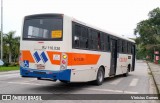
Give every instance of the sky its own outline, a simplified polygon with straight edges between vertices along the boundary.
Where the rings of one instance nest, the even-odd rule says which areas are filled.
[[[24,16],[33,14],[48,13],[60,13],[65,14],[78,20],[83,22],[111,32],[121,36],[123,35],[126,37],[135,37],[134,34],[134,29],[136,28],[136,24],[142,20],[144,20],[148,18],[148,12],[154,9],[155,8],[160,7],[160,0],[3,0],[3,31],[4,33],[8,33],[10,31],[16,31],[15,35],[19,37],[22,33],[22,25]]]

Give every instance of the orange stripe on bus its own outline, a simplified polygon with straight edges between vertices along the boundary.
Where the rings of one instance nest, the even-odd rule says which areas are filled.
[[[77,53],[66,53],[68,56],[68,66],[79,65],[93,65],[97,64],[97,63],[99,59],[100,55],[96,54],[91,54]],[[61,52],[57,52],[47,51],[47,53],[51,63],[55,65],[60,65],[61,63],[61,59],[62,55],[61,57],[62,53]],[[60,59],[58,60],[54,60],[54,55],[59,55],[60,57]]]
[[[28,50],[23,50],[22,53],[22,60],[27,60],[32,63],[34,63],[34,60],[30,51]]]
[[[99,54],[91,54],[77,53],[67,53],[68,55],[68,66],[77,65],[93,65],[97,64],[98,61],[100,56]]]
[[[68,56],[68,66],[81,65],[93,65],[97,64],[98,61],[100,56],[99,54],[93,54],[77,53],[66,53]],[[61,63],[61,57],[62,53],[61,52],[57,52],[47,51],[48,56],[50,60],[51,64],[58,65],[62,64]],[[30,51],[28,50],[23,50],[22,53],[22,58],[23,60],[27,60],[32,63],[34,63],[34,60],[32,56]],[[59,55],[59,60],[54,60],[54,55]]]

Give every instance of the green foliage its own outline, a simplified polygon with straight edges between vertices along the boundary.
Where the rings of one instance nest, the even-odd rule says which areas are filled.
[[[10,63],[15,63],[13,62],[17,63],[18,61],[19,52],[20,44],[20,37],[19,36],[15,37],[14,34],[15,36],[15,31],[10,31],[9,33],[5,34],[3,34],[3,60],[4,58],[3,62],[4,61],[6,66],[10,65]]]
[[[19,70],[19,66],[15,66],[13,67],[0,67],[0,72],[5,71],[18,70]]]
[[[9,62],[5,62],[3,66],[7,67],[11,64]]]
[[[144,20],[138,23],[136,28],[134,32],[137,37],[135,41],[136,41],[137,47],[137,58],[139,59],[143,59],[147,57],[145,56],[150,56],[150,60],[153,60],[154,52],[156,50],[160,51],[160,8],[156,8],[151,11],[150,11],[148,15],[150,17],[146,20]]]

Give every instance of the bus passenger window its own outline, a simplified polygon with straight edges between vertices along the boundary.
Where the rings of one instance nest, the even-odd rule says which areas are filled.
[[[99,51],[101,48],[100,35],[100,33],[98,33],[98,46],[97,47]]]
[[[104,35],[106,34],[102,33],[100,35],[100,46],[102,51],[106,50],[105,49],[105,37],[104,39],[105,36]]]
[[[125,53],[125,43],[126,42],[122,41],[122,53]]]
[[[80,44],[80,48],[84,48],[84,49],[88,48],[88,28],[84,26],[82,26],[81,29],[81,33]]]
[[[75,36],[74,37],[74,45],[75,47],[79,47],[79,37]]]
[[[88,43],[88,38],[86,41],[86,47],[87,49],[89,44]]]
[[[80,42],[81,30],[81,26],[80,26],[76,24],[74,26],[74,36],[73,41],[74,39],[73,43],[74,41],[74,46],[75,48],[79,48],[80,46]]]

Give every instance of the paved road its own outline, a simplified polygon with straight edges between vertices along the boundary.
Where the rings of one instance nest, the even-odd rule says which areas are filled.
[[[0,94],[15,94],[13,93],[22,94],[36,94],[34,93],[47,94],[49,93],[54,94],[59,93],[64,94],[62,93],[77,94],[152,94],[154,91],[154,86],[151,81],[151,78],[148,72],[148,68],[146,63],[142,61],[137,61],[136,63],[136,67],[135,72],[131,72],[128,77],[118,76],[113,78],[109,78],[105,79],[104,84],[100,86],[96,86],[90,83],[77,83],[65,84],[58,81],[56,82],[48,81],[38,80],[34,78],[24,78],[20,77],[19,73],[16,72],[12,73],[0,73]],[[133,100],[123,101],[114,101],[112,100],[107,102],[116,103],[147,103],[152,101],[139,101]],[[43,102],[44,103],[49,103],[53,101],[37,101],[37,103]],[[102,100],[104,101],[89,101],[92,102],[96,103],[98,102],[102,102],[106,103],[106,101]],[[88,103],[88,102],[83,100],[79,100],[75,102],[82,102]],[[67,102],[73,102],[75,101],[69,100],[68,101],[64,101]],[[63,100],[60,100],[56,102],[64,102]],[[0,101],[0,102],[4,103],[2,102],[6,103],[6,101]],[[21,103],[23,101],[17,101]],[[16,103],[18,102],[16,101],[15,101]]]

